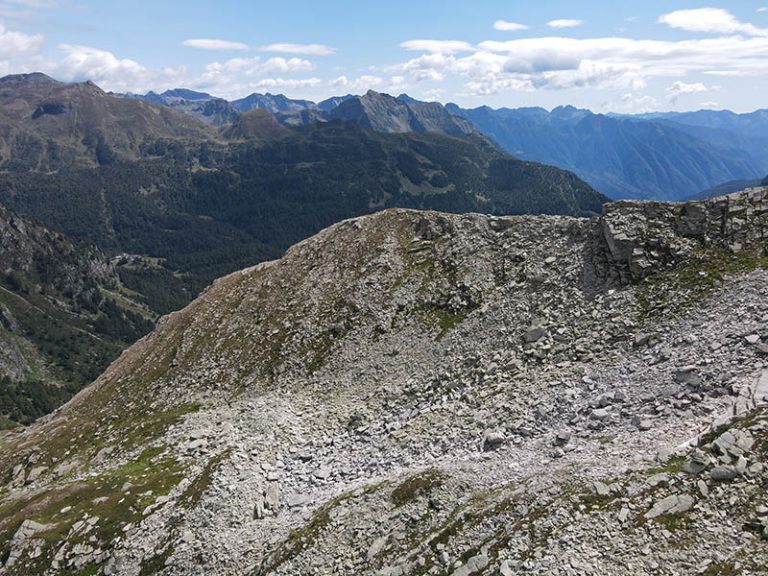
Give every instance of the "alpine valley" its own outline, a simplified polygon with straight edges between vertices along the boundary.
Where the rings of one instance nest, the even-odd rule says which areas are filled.
[[[572,109],[470,110],[372,92],[317,103],[260,93],[231,102],[185,88],[141,96],[106,93],[90,82],[70,84],[36,73],[0,78],[0,385],[0,575],[448,575],[764,575],[768,561],[768,191],[761,116],[676,115],[617,117]],[[725,196],[675,203],[659,201],[739,188],[736,179],[748,188]]]

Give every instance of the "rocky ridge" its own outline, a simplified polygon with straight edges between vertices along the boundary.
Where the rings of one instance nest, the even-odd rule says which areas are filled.
[[[124,353],[96,382],[59,411],[24,431],[7,435],[0,456],[6,487],[0,513],[5,575],[85,571],[100,574],[536,574],[759,574],[766,565],[768,422],[764,401],[768,390],[768,275],[764,247],[768,210],[768,189],[688,204],[622,203],[607,205],[601,218],[461,215],[395,210],[345,221],[293,247],[282,259],[223,277],[186,309],[162,319],[156,330]]]

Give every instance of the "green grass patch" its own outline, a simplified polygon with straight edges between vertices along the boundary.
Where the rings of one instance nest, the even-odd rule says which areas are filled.
[[[735,563],[730,561],[724,561],[720,562],[714,562],[707,567],[701,574],[704,576],[739,576],[743,572],[735,567]]]
[[[693,258],[678,265],[673,269],[652,274],[641,282],[637,297],[643,314],[650,317],[681,310],[704,299],[715,291],[726,275],[744,273],[760,268],[768,270],[768,257],[765,246],[761,245],[753,249],[735,253],[722,249],[703,250]]]
[[[183,507],[189,509],[194,508],[210,485],[212,480],[213,475],[220,465],[231,454],[231,449],[229,449],[211,458],[201,472],[187,488],[179,499],[178,504]]]
[[[23,574],[36,573],[38,564],[44,569],[52,559],[53,555],[65,539],[71,546],[80,542],[88,542],[95,547],[107,547],[115,537],[121,535],[124,525],[141,521],[143,510],[155,501],[157,497],[166,495],[183,479],[186,465],[171,458],[157,458],[164,449],[157,447],[144,450],[135,460],[91,478],[59,486],[25,501],[7,502],[0,509],[0,515],[3,519],[4,530],[0,535],[0,547],[7,555],[12,536],[23,520],[30,519],[50,527],[34,535],[45,542],[44,553],[40,558],[31,560],[23,556],[9,574]],[[87,518],[99,518],[89,530],[85,521],[76,533],[71,533],[73,526]],[[96,538],[96,543],[89,542],[92,536]]]
[[[162,571],[165,567],[165,563],[173,552],[173,547],[169,545],[161,552],[151,557],[142,560],[140,568],[139,576],[153,576]]]
[[[646,478],[656,474],[665,473],[674,474],[682,471],[682,466],[688,458],[683,455],[678,455],[669,458],[666,462],[658,466],[646,469],[642,473]]]
[[[445,478],[441,472],[435,469],[430,469],[409,478],[396,487],[392,492],[390,498],[395,506],[400,507],[430,493],[443,485]]]

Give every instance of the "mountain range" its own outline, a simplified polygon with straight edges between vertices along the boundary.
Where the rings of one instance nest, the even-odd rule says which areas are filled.
[[[417,131],[421,130],[460,133],[475,130],[487,135],[505,150],[518,158],[554,165],[574,172],[598,190],[613,198],[629,198],[679,200],[698,195],[727,182],[762,178],[768,170],[768,112],[760,110],[749,114],[705,110],[687,113],[661,113],[634,115],[598,114],[567,106],[548,111],[542,108],[494,109],[487,107],[463,109],[455,105],[421,102],[403,94],[397,97],[402,106],[390,100],[384,105],[377,93],[328,99],[318,104],[305,100],[291,100],[282,95],[254,94],[231,103],[231,112],[219,116],[207,109],[196,92],[189,101],[179,100],[178,91],[168,91],[163,103],[186,111],[215,124],[231,122],[234,114],[256,108],[270,111],[282,124],[297,125],[329,121],[333,119],[354,120],[381,132]],[[144,98],[156,98],[151,92]]]
[[[761,574],[768,563],[768,361],[768,180],[761,171],[709,190],[707,195],[747,185],[745,192],[681,203],[624,199],[613,203],[574,172],[610,185],[622,196],[674,198],[708,181],[760,169],[762,115],[699,114],[644,117],[601,115],[578,109],[468,110],[373,92],[315,103],[267,94],[231,102],[184,88],[144,96],[107,94],[92,83],[61,83],[39,73],[0,77],[0,576],[284,575],[464,576],[532,574],[705,575]],[[527,159],[528,152],[570,163],[573,171]]]
[[[612,198],[680,200],[727,181],[762,177],[768,170],[768,142],[755,129],[745,130],[736,122],[728,128],[714,129],[706,125],[708,117],[717,114],[704,111],[696,115],[683,115],[667,116],[663,119],[600,115],[571,107],[556,108],[550,112],[540,108],[495,110],[485,107],[468,111],[449,104],[450,111],[466,118],[516,157],[534,159],[569,169]]]
[[[568,171],[514,159],[438,105],[413,106],[384,95],[369,93],[360,108],[351,98],[333,110],[339,118],[300,126],[281,125],[271,113],[258,108],[233,115],[231,122],[218,127],[198,120],[179,102],[219,103],[205,94],[177,89],[159,96],[163,103],[111,95],[90,83],[66,84],[38,73],[0,78],[0,203],[17,212],[17,218],[33,219],[42,234],[58,235],[73,247],[84,245],[83,262],[92,262],[88,250],[98,250],[110,279],[89,281],[88,309],[71,314],[49,312],[49,307],[72,309],[67,298],[82,299],[77,290],[66,298],[51,291],[44,305],[18,291],[39,292],[39,270],[27,278],[10,275],[18,297],[9,301],[45,311],[31,315],[11,310],[14,317],[27,317],[34,326],[22,325],[25,335],[56,334],[56,341],[70,339],[77,350],[63,352],[42,338],[22,345],[35,360],[3,363],[1,374],[20,382],[42,382],[67,389],[44,409],[49,410],[96,375],[108,361],[147,330],[157,316],[180,308],[218,276],[279,256],[289,246],[342,219],[393,207],[483,212],[496,214],[539,213],[584,215],[598,213],[605,198]],[[32,413],[11,407],[4,414],[26,422]],[[95,341],[93,358],[78,358],[87,348],[86,336]],[[389,108],[396,111],[385,127],[378,116]],[[59,355],[67,356],[68,375],[56,363]],[[40,373],[31,366],[52,365]],[[6,270],[19,273],[14,263]]]

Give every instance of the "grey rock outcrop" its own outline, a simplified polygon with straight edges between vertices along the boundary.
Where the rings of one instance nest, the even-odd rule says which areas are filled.
[[[749,204],[744,224],[728,223],[728,234],[717,237],[718,199],[707,210],[636,203],[608,207],[602,221],[556,217],[496,217],[396,210],[343,222],[290,249],[283,258],[219,279],[191,306],[162,320],[155,331],[124,353],[98,380],[54,416],[8,438],[0,451],[10,512],[0,522],[54,518],[56,529],[29,535],[0,574],[18,574],[43,564],[48,571],[80,569],[134,575],[155,566],[163,575],[430,574],[603,574],[619,576],[704,573],[741,563],[745,573],[758,573],[768,562],[766,505],[768,413],[760,392],[768,368],[765,357],[743,336],[764,333],[768,317],[768,272],[762,266],[762,238],[750,228],[761,203],[753,192],[728,200],[729,206]],[[725,272],[695,301],[663,279],[690,253],[706,259],[710,247],[718,257],[754,254],[754,264]],[[680,314],[659,313],[646,305],[654,289],[683,308]],[[682,235],[693,229],[707,231],[705,236]],[[641,281],[651,270],[659,282]],[[31,483],[29,473],[47,466]]]

